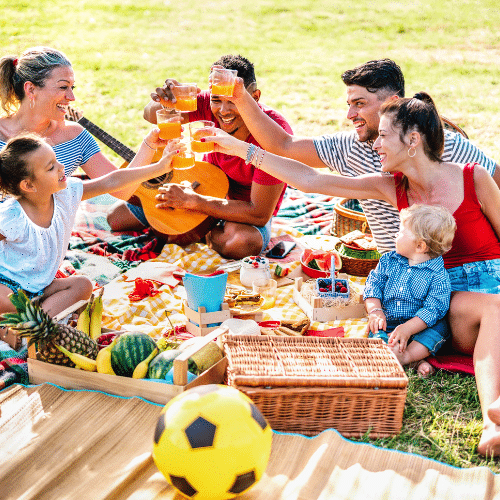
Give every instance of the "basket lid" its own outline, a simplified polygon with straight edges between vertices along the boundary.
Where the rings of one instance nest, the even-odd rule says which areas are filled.
[[[408,379],[404,371],[389,347],[380,339],[324,337],[287,337],[227,335],[222,338],[228,362],[228,381],[232,384],[243,386],[286,387],[343,387],[374,388],[407,388]]]

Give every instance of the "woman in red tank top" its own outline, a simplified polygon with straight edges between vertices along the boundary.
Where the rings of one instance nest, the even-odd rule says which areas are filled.
[[[477,164],[465,165],[444,162],[440,159],[444,148],[444,134],[442,122],[431,98],[426,93],[419,93],[413,98],[401,98],[388,101],[382,106],[378,137],[373,146],[380,156],[383,173],[350,177],[333,175],[313,169],[299,162],[258,150],[259,168],[289,184],[305,191],[358,199],[381,199],[400,209],[415,204],[440,205],[452,212],[457,224],[457,231],[451,251],[443,256],[453,289],[449,313],[453,347],[460,352],[473,355],[476,380],[481,405],[484,426],[478,449],[479,454],[500,456],[500,242],[500,191],[486,169]],[[217,136],[207,139],[217,143],[215,150],[244,157],[249,146],[219,131]]]

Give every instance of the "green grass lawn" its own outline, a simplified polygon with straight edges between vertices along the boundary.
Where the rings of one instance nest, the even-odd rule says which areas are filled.
[[[441,113],[457,122],[484,151],[500,162],[500,141],[496,140],[500,125],[500,11],[497,0],[457,0],[398,2],[388,0],[347,2],[343,0],[255,0],[185,1],[49,0],[0,0],[2,53],[18,55],[26,48],[37,45],[49,45],[64,51],[72,61],[76,76],[76,106],[92,121],[129,146],[134,148],[151,126],[142,119],[142,111],[152,91],[168,77],[197,82],[201,88],[206,88],[209,66],[224,53],[240,53],[254,62],[263,102],[284,114],[296,134],[310,136],[347,129],[345,88],[339,77],[342,72],[369,60],[386,57],[394,59],[402,68],[406,78],[407,96],[424,89],[433,96]],[[499,473],[499,462],[481,459],[474,452],[481,430],[479,404],[473,378],[442,374],[423,381],[410,372],[410,384],[402,434],[396,438],[374,441],[377,445],[417,453],[460,467],[484,465]],[[122,163],[113,153],[108,154],[118,164]]]

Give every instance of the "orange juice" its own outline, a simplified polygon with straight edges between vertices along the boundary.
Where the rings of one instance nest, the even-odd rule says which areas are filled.
[[[275,305],[276,300],[274,296],[264,296],[264,302],[260,308],[261,309],[269,309],[274,307]]]
[[[177,169],[181,169],[193,167],[195,164],[195,160],[194,155],[191,155],[183,153],[180,153],[173,156],[172,161],[172,167]]]
[[[192,96],[194,97],[180,97],[176,98],[175,109],[182,112],[195,111],[197,110],[197,100],[196,96]]]
[[[191,150],[196,153],[203,153],[210,152],[214,151],[214,143],[208,142],[202,142],[194,140],[192,140],[191,143]]]
[[[213,83],[212,86],[211,93],[214,95],[226,96],[231,97],[233,96],[234,84],[234,83],[230,84],[224,83]]]
[[[180,122],[173,121],[175,122],[159,123],[158,122],[158,126],[160,130],[159,138],[163,140],[169,140],[177,138],[181,138],[182,130]]]
[[[193,122],[190,124],[191,144],[191,151],[197,153],[204,153],[214,151],[214,143],[210,142],[201,142],[200,139],[204,137],[215,135],[213,128],[214,124],[212,123],[214,122],[200,121],[198,122]]]

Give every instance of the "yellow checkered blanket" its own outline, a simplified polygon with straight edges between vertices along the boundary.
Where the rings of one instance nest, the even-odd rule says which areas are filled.
[[[179,268],[191,273],[206,273],[215,271],[217,267],[228,262],[204,244],[196,243],[184,248],[171,244],[165,245],[160,255],[156,258],[147,261],[119,276],[105,286],[103,326],[113,329],[138,330],[156,337],[171,328],[169,320],[174,324],[185,324],[187,319],[183,311],[184,288],[181,282],[173,288],[165,284],[158,287],[159,293],[135,302],[131,301],[128,296],[134,289],[134,278],[150,279],[162,282],[162,277],[171,276],[173,270]],[[305,318],[305,314],[293,299],[293,284],[288,284],[278,288],[275,305],[272,309],[265,310],[263,320],[297,320]],[[347,320],[339,320],[326,323],[312,322],[310,329],[323,330],[335,327],[344,327],[345,336],[356,337],[366,336],[366,318],[354,318]],[[293,229],[278,225],[273,228],[273,238],[287,234],[305,246],[327,249],[332,243],[332,237],[319,235],[305,236]],[[241,285],[239,278],[239,271],[233,271],[228,274],[228,284]],[[365,279],[351,277],[352,287],[362,290]],[[300,266],[299,260],[287,264],[291,272]],[[277,264],[271,264],[272,273]]]

